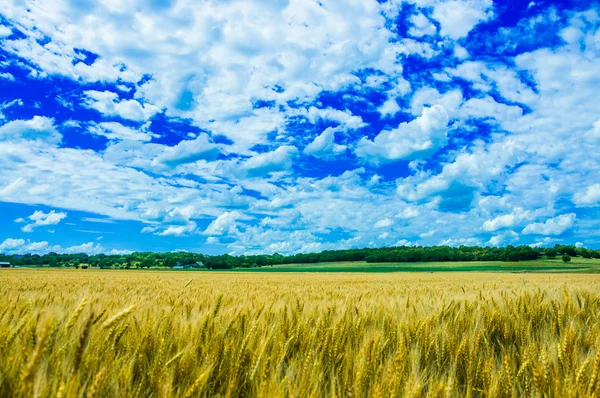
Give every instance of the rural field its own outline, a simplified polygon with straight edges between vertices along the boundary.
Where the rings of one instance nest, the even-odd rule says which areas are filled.
[[[169,397],[290,396],[298,397],[321,396],[383,397],[392,396],[443,397],[597,396],[600,391],[600,274],[429,273],[237,273],[11,269],[0,272],[0,396],[104,397],[145,396]]]
[[[414,272],[516,272],[589,273],[600,273],[600,260],[576,257],[566,265],[560,258],[550,259],[544,258],[533,260],[516,262],[498,261],[483,261],[445,262],[441,261],[431,262],[400,262],[368,263],[363,261],[323,262],[311,264],[283,264],[263,267],[252,269],[253,272],[358,272],[363,273]],[[230,271],[239,272],[245,272],[249,270],[242,268],[235,268]]]

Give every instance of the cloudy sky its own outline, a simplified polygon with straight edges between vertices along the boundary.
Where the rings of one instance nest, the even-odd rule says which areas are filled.
[[[338,248],[404,245],[484,245],[577,243],[600,248],[600,4],[592,1],[493,2],[489,0],[288,0],[102,0],[4,0],[0,16],[0,252],[106,252],[187,250],[208,253],[304,252]]]

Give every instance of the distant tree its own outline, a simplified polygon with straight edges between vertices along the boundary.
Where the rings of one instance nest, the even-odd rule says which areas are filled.
[[[581,256],[584,258],[591,259],[592,257],[592,252],[590,250],[584,249],[581,252]]]
[[[551,248],[548,248],[544,250],[545,254],[547,257],[548,258],[556,258],[557,252],[555,249]]]
[[[154,262],[153,258],[147,257],[141,261],[141,266],[142,268],[146,268],[148,269],[152,266]]]
[[[113,264],[109,258],[104,257],[98,264],[98,266],[102,269],[109,268],[113,266]]]
[[[558,253],[567,254],[572,257],[576,257],[577,255],[576,247],[574,246],[557,245],[554,246]]]
[[[167,257],[164,261],[164,265],[171,268],[176,266],[177,265],[177,261],[172,257]]]
[[[571,256],[567,254],[564,254],[562,257],[562,261],[565,263],[567,263],[571,261]]]
[[[514,262],[518,262],[520,259],[519,253],[516,251],[508,251],[506,256],[508,261]]]
[[[50,255],[48,255],[45,260],[50,267],[55,267],[59,266],[59,262],[56,256]]]

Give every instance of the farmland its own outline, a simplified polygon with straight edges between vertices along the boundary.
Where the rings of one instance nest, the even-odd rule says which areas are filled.
[[[407,272],[535,272],[600,273],[600,260],[577,257],[567,264],[559,259],[543,259],[515,262],[493,261],[438,262],[378,263],[368,263],[364,261],[326,262],[310,264],[286,264],[250,269],[255,272],[355,272],[366,273]],[[249,269],[238,268],[231,271],[247,272]]]
[[[593,396],[600,391],[600,321],[600,274],[417,273],[242,273],[13,269],[0,274],[0,396],[359,396]]]

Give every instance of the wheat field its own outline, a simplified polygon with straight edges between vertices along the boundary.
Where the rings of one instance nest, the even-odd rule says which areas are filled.
[[[600,275],[504,274],[444,273],[432,274],[280,274],[54,270],[15,270],[0,271],[0,396],[75,397],[315,397],[328,396],[369,397],[447,397],[598,396],[600,392]]]

